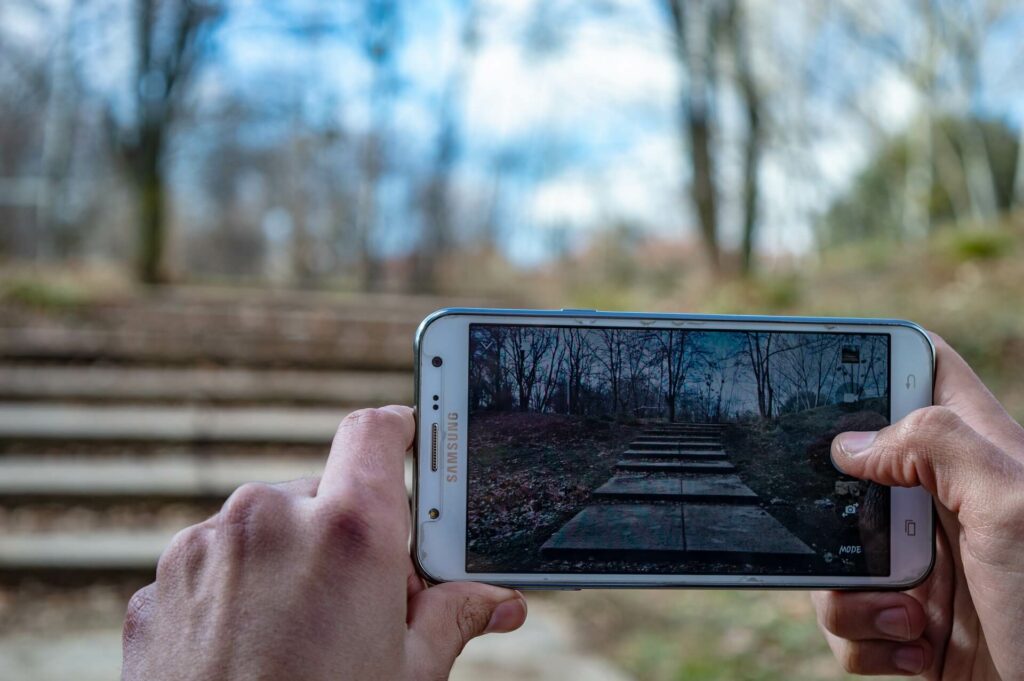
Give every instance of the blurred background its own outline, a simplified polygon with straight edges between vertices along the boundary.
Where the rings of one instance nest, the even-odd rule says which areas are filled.
[[[790,0],[351,0],[347,2],[211,0],[5,0],[0,6],[0,679],[110,679],[118,675],[120,619],[130,593],[151,579],[156,558],[174,532],[215,512],[231,489],[248,480],[279,480],[318,472],[337,421],[355,406],[411,401],[412,333],[421,316],[440,306],[462,304],[905,317],[940,332],[967,356],[1016,418],[1024,417],[1024,153],[1024,6],[1009,0]],[[525,631],[472,643],[455,670],[459,679],[841,679],[803,594],[752,592],[590,592],[536,595]]]

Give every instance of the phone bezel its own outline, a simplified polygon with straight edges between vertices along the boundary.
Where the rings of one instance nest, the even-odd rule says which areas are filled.
[[[514,573],[467,573],[465,567],[467,395],[468,387],[468,325],[474,323],[601,326],[611,324],[620,327],[870,333],[888,333],[891,337],[891,408],[893,421],[931,403],[935,350],[926,332],[911,321],[884,319],[787,317],[612,312],[589,310],[544,310],[449,308],[432,313],[420,324],[415,341],[416,400],[419,413],[414,465],[412,554],[418,570],[430,581],[479,581],[526,589],[702,587],[715,588],[751,588],[906,589],[926,578],[934,561],[934,512],[930,496],[921,488],[892,488],[890,536],[891,573],[887,576],[715,575]],[[454,414],[456,441],[455,482],[448,482],[443,447],[437,473],[430,470],[431,427],[439,422],[443,434],[449,414]],[[897,390],[898,376],[914,375],[914,385]],[[916,522],[917,533],[911,538],[903,532],[906,521]],[[429,364],[435,354],[445,359],[440,369]],[[432,520],[427,512],[438,507],[440,515]],[[435,411],[432,398],[436,393],[441,398]]]

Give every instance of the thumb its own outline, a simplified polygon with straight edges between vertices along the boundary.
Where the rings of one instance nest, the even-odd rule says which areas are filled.
[[[1015,462],[969,426],[952,410],[940,405],[916,410],[898,422],[877,432],[849,432],[840,434],[833,440],[831,453],[834,464],[847,474],[886,485],[904,487],[923,486],[941,505],[958,514],[964,504],[976,504],[1013,479],[1019,479],[1020,471],[1013,470]]]
[[[470,640],[486,633],[505,633],[519,628],[525,621],[527,610],[525,598],[518,591],[474,582],[449,582],[430,587],[416,594],[409,602],[408,617],[409,635],[420,650],[419,661],[429,660],[440,667],[441,676],[446,677],[455,659]]]

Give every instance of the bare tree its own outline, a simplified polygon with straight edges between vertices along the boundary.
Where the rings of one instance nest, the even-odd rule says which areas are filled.
[[[561,333],[549,333],[550,341],[550,346],[547,350],[550,356],[546,361],[547,366],[545,374],[539,385],[539,392],[537,402],[537,409],[542,412],[547,411],[551,403],[552,398],[559,386],[565,354],[565,349],[561,341]]]
[[[753,269],[754,263],[753,258],[758,217],[759,185],[759,174],[764,138],[762,115],[762,95],[754,75],[750,55],[750,32],[748,28],[749,17],[742,4],[736,0],[730,0],[725,21],[725,31],[734,63],[736,82],[743,108],[747,128],[743,146],[741,241],[741,271],[748,275]]]
[[[539,378],[539,370],[546,354],[550,349],[556,334],[547,333],[544,329],[516,326],[508,327],[505,337],[507,348],[507,356],[510,364],[509,369],[517,395],[517,405],[520,411],[529,411],[535,387]]]
[[[106,116],[116,152],[127,164],[139,211],[139,233],[136,268],[140,281],[152,284],[166,280],[168,276],[165,254],[167,238],[167,190],[165,154],[173,123],[180,112],[188,88],[207,49],[207,41],[214,26],[224,12],[218,0],[190,0],[179,2],[164,0],[134,0],[135,71],[131,91],[133,99],[130,115],[122,115],[110,104]]]
[[[663,0],[667,6],[674,38],[675,54],[686,76],[680,109],[680,127],[687,139],[692,175],[690,186],[691,197],[696,208],[701,236],[712,267],[718,271],[721,261],[718,231],[718,199],[716,190],[714,154],[713,150],[715,91],[717,76],[714,47],[725,14],[721,3],[711,1],[689,2],[685,0]]]
[[[562,331],[566,353],[566,372],[568,407],[569,414],[582,415],[581,390],[590,372],[590,351],[587,341],[587,334],[583,329],[569,328]]]
[[[759,413],[762,418],[770,418],[774,416],[775,406],[775,389],[772,382],[772,366],[771,359],[773,354],[772,345],[775,334],[756,332],[746,332],[745,337],[751,370],[755,379]]]
[[[622,379],[624,335],[627,331],[616,329],[599,329],[596,334],[602,345],[594,354],[594,359],[601,365],[608,380],[611,393],[611,414],[618,415],[621,411],[621,385]]]
[[[661,352],[666,369],[665,376],[664,399],[668,414],[668,420],[673,423],[677,417],[676,411],[681,388],[685,381],[688,366],[687,359],[687,335],[681,331],[670,330],[657,333],[656,336],[661,347]]]

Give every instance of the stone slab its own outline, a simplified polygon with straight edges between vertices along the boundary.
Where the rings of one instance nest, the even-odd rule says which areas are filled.
[[[670,442],[642,439],[632,441],[629,447],[637,449],[722,449],[721,445],[715,442],[694,442],[690,441],[684,442]]]
[[[655,560],[696,558],[740,562],[758,562],[809,558],[814,552],[769,514],[756,507],[703,504],[620,504],[589,505],[554,534],[541,548],[542,556],[551,559],[577,559],[589,557],[611,560]]]
[[[657,500],[672,501],[694,501],[740,503],[753,503],[758,496],[735,475],[703,475],[697,478],[632,476],[620,476],[614,477],[594,492],[595,497],[610,499],[649,501]]]
[[[721,435],[715,434],[706,434],[678,433],[652,433],[648,432],[642,435],[642,439],[682,441],[689,440],[703,441],[710,440],[719,440]]]
[[[640,449],[631,449],[624,452],[622,456],[626,458],[674,459],[711,460],[722,460],[728,458],[723,450],[662,450]]]
[[[692,504],[685,504],[683,512],[687,551],[714,554],[733,554],[742,553],[750,555],[805,556],[813,555],[814,551],[782,525],[779,521],[758,507]]]
[[[672,473],[714,473],[729,472],[735,470],[734,466],[726,461],[699,461],[695,462],[677,461],[632,461],[622,460],[616,464],[616,468],[626,471],[642,471]]]
[[[678,505],[637,505],[612,504],[608,505],[593,505],[586,507],[547,540],[541,548],[542,556],[556,558],[567,554],[621,552],[675,553],[683,551],[682,512]]]

